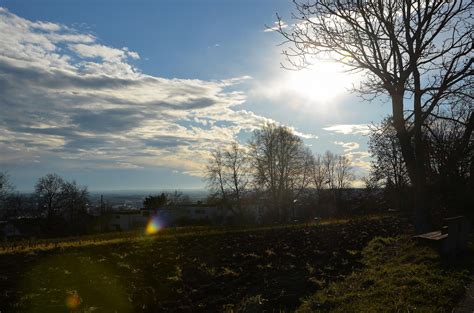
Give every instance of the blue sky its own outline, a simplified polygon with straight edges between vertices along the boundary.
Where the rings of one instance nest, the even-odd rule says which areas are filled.
[[[276,11],[290,24],[291,1],[41,1],[14,1],[0,0],[0,155],[0,170],[6,170],[19,190],[32,190],[37,178],[49,172],[55,172],[68,179],[74,179],[94,190],[173,188],[203,188],[202,170],[211,149],[237,139],[244,143],[253,130],[265,122],[279,122],[295,129],[316,154],[328,150],[349,155],[359,178],[366,173],[369,159],[366,144],[366,124],[381,120],[389,111],[389,106],[379,99],[368,104],[346,90],[361,78],[340,73],[338,65],[316,62],[310,71],[296,73],[281,69],[281,38],[274,32],[266,30],[265,25],[273,25]]]

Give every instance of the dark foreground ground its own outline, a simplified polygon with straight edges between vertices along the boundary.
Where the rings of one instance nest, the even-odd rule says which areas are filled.
[[[234,232],[189,234],[185,236],[168,236],[162,239],[159,234],[152,238],[92,246],[50,249],[46,251],[32,249],[26,252],[0,255],[0,311],[63,312],[68,308],[84,311],[112,312],[197,311],[205,312],[226,310],[267,311],[292,310],[299,306],[301,298],[310,295],[330,282],[337,280],[360,266],[360,250],[375,236],[391,236],[405,231],[406,227],[400,220],[393,218],[361,220],[320,225],[301,225]]]
[[[200,312],[232,311],[237,312],[270,312],[293,311],[312,295],[345,280],[354,271],[358,272],[365,266],[362,262],[362,250],[376,236],[388,237],[408,233],[410,228],[405,221],[395,217],[383,217],[352,220],[316,225],[298,225],[248,230],[187,232],[183,235],[157,235],[153,237],[106,242],[102,244],[46,249],[29,249],[21,252],[9,251],[0,254],[0,312],[161,312],[165,311]],[[310,303],[306,307],[318,311],[319,304]]]

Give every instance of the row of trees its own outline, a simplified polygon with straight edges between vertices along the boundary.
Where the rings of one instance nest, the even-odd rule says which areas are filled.
[[[165,206],[170,208],[174,208],[184,204],[189,204],[191,201],[189,196],[185,195],[181,192],[176,190],[171,193],[168,192],[155,195],[149,195],[144,199],[143,203],[143,207],[149,209],[154,209],[161,208]]]
[[[210,188],[226,207],[237,216],[246,214],[247,202],[251,201],[255,204],[259,199],[248,199],[256,196],[264,199],[275,220],[286,221],[289,217],[290,210],[301,195],[309,189],[314,190],[319,198],[322,189],[334,190],[335,197],[340,196],[340,191],[350,186],[351,182],[354,178],[349,159],[345,156],[337,155],[328,151],[323,155],[315,155],[306,147],[301,139],[289,128],[272,124],[267,124],[254,132],[247,145],[242,146],[235,142],[223,149],[219,148],[213,151],[206,169],[206,178]]]
[[[87,187],[80,186],[74,181],[67,181],[56,174],[48,174],[38,179],[35,188],[35,192],[31,197],[15,192],[15,189],[9,178],[8,174],[4,172],[0,172],[0,209],[2,209],[3,217],[14,217],[24,214],[32,216],[42,217],[46,222],[46,229],[52,232],[63,231],[67,228],[68,232],[81,232],[85,226],[85,222],[86,213],[89,201],[89,195]]]

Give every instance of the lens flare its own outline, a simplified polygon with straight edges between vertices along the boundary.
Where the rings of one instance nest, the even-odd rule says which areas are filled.
[[[66,305],[69,309],[74,310],[78,308],[82,302],[82,300],[77,291],[72,291],[71,293],[70,291],[66,298]]]
[[[153,235],[157,233],[161,228],[160,222],[159,222],[158,218],[154,217],[148,221],[145,231],[147,235]]]

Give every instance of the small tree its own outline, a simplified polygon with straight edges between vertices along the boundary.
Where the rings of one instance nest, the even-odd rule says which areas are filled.
[[[334,186],[339,192],[350,187],[352,182],[354,179],[353,170],[348,157],[343,155],[337,155],[335,162],[334,179],[335,183]]]
[[[394,189],[400,191],[407,187],[409,182],[409,178],[403,158],[402,153],[391,118],[386,118],[380,125],[371,125],[368,144],[370,152],[373,158],[371,165],[371,178],[381,182],[385,188]]]
[[[374,184],[379,184],[384,188],[385,194],[398,209],[404,209],[407,203],[408,195],[404,193],[410,182],[401,150],[391,118],[386,118],[383,122],[378,125],[371,125],[368,146],[373,159],[371,163],[370,179]]]
[[[206,179],[211,189],[214,193],[219,195],[225,207],[235,214],[242,217],[245,213],[242,203],[243,198],[246,192],[250,181],[249,172],[249,162],[247,152],[236,142],[234,142],[224,150],[218,148],[212,152],[206,170]]]
[[[205,178],[210,188],[215,194],[219,194],[222,201],[227,206],[227,195],[225,177],[226,173],[222,150],[218,148],[211,152],[211,156],[206,167]]]
[[[224,165],[227,170],[225,171],[224,180],[227,186],[232,203],[237,207],[238,214],[243,215],[244,213],[244,209],[242,205],[242,201],[248,187],[250,178],[249,175],[250,171],[247,152],[236,142],[233,142],[230,146],[224,153]]]
[[[328,176],[326,170],[324,166],[323,158],[319,153],[312,158],[311,167],[311,179],[315,189],[318,203],[320,202],[321,192],[325,185],[328,180]]]
[[[145,198],[143,202],[143,206],[148,209],[154,209],[162,207],[162,206],[167,204],[168,200],[168,198],[166,194],[164,193],[159,194],[161,195],[150,195]]]
[[[60,195],[60,204],[63,215],[66,220],[68,220],[71,225],[78,230],[83,223],[89,200],[89,196],[88,192],[87,187],[82,187],[77,185],[75,181],[70,182],[64,181],[61,186]]]
[[[39,178],[35,186],[35,192],[38,197],[41,206],[44,206],[46,209],[48,219],[51,220],[54,216],[56,212],[59,208],[61,201],[61,194],[62,188],[64,181],[59,175],[55,174],[47,174],[46,176]]]
[[[346,156],[340,155],[335,154],[327,150],[322,159],[322,164],[324,171],[326,180],[325,183],[331,192],[337,207],[339,207],[342,199],[343,190],[349,187],[354,179],[353,170],[351,166],[350,161]]]
[[[9,196],[13,193],[15,188],[14,187],[10,180],[9,176],[7,172],[0,172],[0,209],[5,209],[6,202]]]
[[[324,155],[322,160],[324,171],[326,176],[326,180],[325,183],[329,189],[333,190],[336,189],[336,160],[337,156],[333,153],[329,151],[326,151]]]

